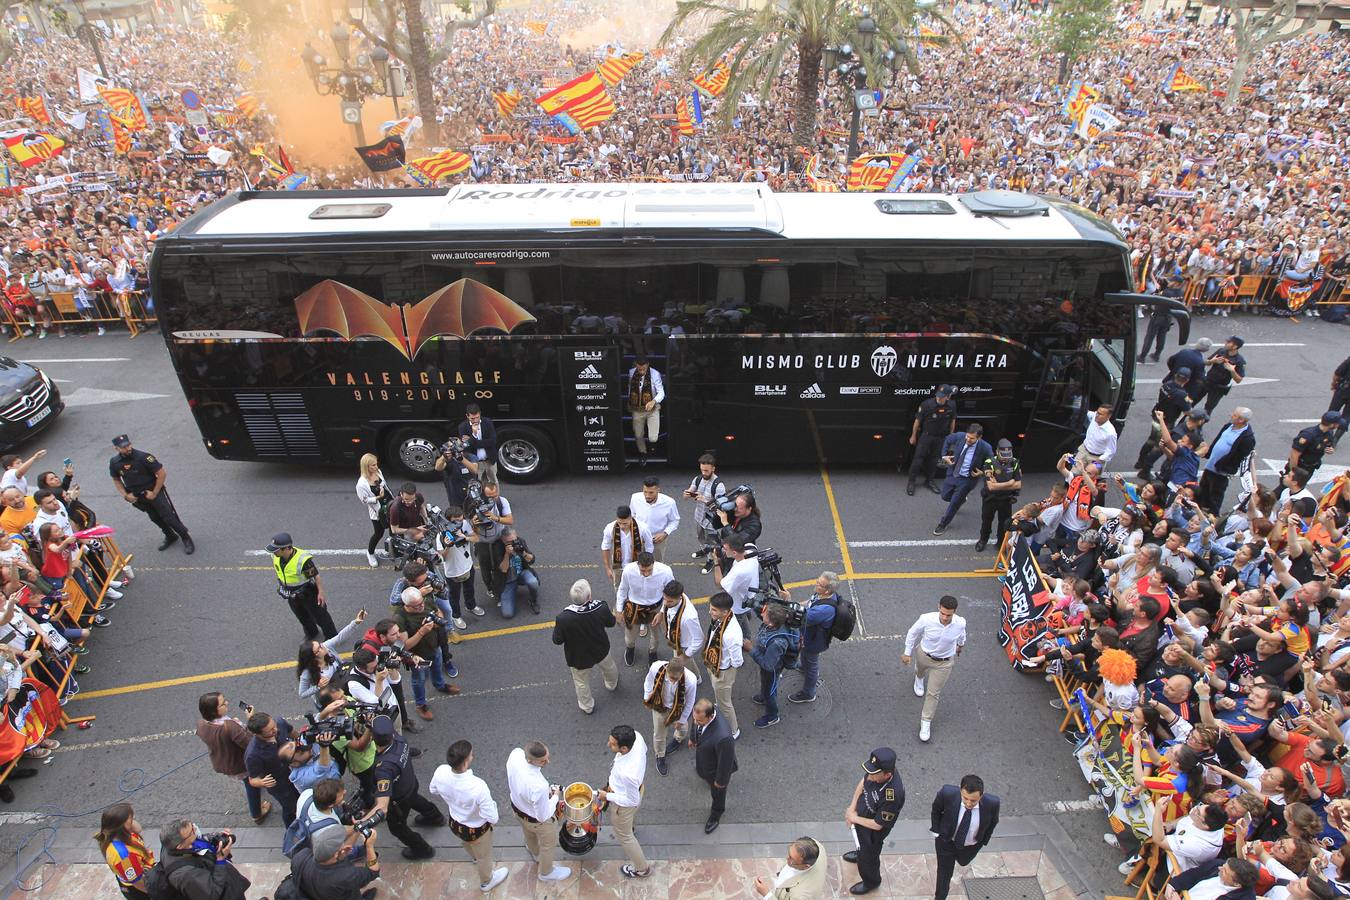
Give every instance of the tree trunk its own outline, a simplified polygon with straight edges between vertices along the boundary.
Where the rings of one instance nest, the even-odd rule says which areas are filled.
[[[402,4],[407,28],[409,55],[408,64],[412,72],[417,112],[423,119],[423,131],[428,144],[435,145],[441,140],[441,131],[438,123],[431,71],[432,67],[421,0],[403,0]]]
[[[817,134],[817,120],[822,58],[822,44],[798,41],[799,60],[793,122],[793,133],[797,143],[812,153],[819,144]]]
[[[1234,59],[1233,66],[1227,86],[1227,95],[1224,99],[1224,110],[1231,112],[1237,105],[1253,55],[1253,51],[1249,45],[1239,41]]]
[[[1072,69],[1073,61],[1068,53],[1061,53],[1060,56],[1057,83],[1061,85],[1067,83]]]

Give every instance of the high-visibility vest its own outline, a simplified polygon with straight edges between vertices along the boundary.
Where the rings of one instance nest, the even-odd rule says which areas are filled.
[[[302,574],[302,570],[307,562],[313,557],[308,551],[297,549],[288,560],[284,561],[277,555],[273,555],[274,570],[279,583],[284,590],[290,594],[309,582],[308,578]]]

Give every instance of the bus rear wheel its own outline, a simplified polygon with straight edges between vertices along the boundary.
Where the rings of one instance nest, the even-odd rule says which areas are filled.
[[[436,480],[439,476],[434,467],[443,438],[438,438],[438,432],[430,426],[410,426],[397,429],[391,433],[386,443],[385,457],[399,471],[417,481],[427,482]]]
[[[546,434],[532,427],[515,425],[498,426],[498,474],[501,479],[515,483],[533,483],[548,477],[556,466],[556,453],[551,440]]]

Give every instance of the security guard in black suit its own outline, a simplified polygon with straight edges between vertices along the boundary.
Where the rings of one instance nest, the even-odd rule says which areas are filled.
[[[1337,429],[1345,425],[1345,421],[1336,411],[1332,410],[1323,414],[1318,424],[1300,430],[1293,440],[1287,466],[1286,472],[1294,468],[1305,469],[1311,477],[1323,462],[1323,457],[1328,453],[1334,452]]]
[[[435,849],[417,832],[407,824],[409,812],[416,811],[415,824],[426,827],[439,827],[446,824],[446,819],[432,801],[419,793],[419,784],[412,765],[409,747],[404,739],[395,732],[392,721],[388,716],[380,715],[375,717],[372,727],[377,753],[374,765],[375,800],[374,809],[384,812],[390,833],[405,845],[402,854],[404,858],[414,860],[432,858]]]
[[[975,548],[979,552],[985,549],[991,537],[994,516],[998,516],[997,544],[1001,542],[1011,522],[1012,510],[1022,485],[1022,474],[1019,461],[1014,457],[1012,444],[1006,437],[998,441],[995,457],[985,460],[981,468],[985,481],[981,491],[982,503],[980,535]]]
[[[883,747],[874,749],[862,767],[866,773],[855,789],[853,797],[845,811],[845,820],[853,829],[858,849],[846,852],[843,857],[845,861],[856,865],[861,880],[850,887],[850,894],[860,895],[872,892],[881,885],[880,855],[886,838],[894,826],[905,803],[905,793],[901,778],[896,771],[896,755],[894,749]]]
[[[186,527],[180,519],[165,487],[166,472],[156,456],[134,449],[127,434],[122,434],[111,439],[118,452],[110,461],[109,470],[116,489],[126,501],[147,514],[151,520],[164,534],[164,539],[157,549],[162,551],[181,538],[185,553],[190,555],[195,552],[195,545]]]
[[[914,420],[909,443],[915,448],[909,469],[909,479],[906,491],[908,495],[914,495],[917,477],[922,472],[927,487],[935,493],[941,493],[941,487],[932,481],[944,439],[955,430],[956,416],[956,406],[951,397],[955,389],[949,384],[941,384],[935,390],[934,396],[926,399],[921,403]]]

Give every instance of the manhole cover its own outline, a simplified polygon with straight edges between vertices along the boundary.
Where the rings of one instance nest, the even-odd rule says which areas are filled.
[[[1044,900],[1045,896],[1036,876],[1020,876],[1018,877],[964,878],[962,882],[967,900]]]

